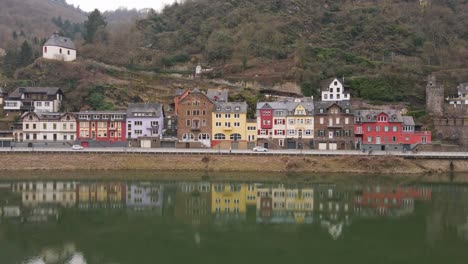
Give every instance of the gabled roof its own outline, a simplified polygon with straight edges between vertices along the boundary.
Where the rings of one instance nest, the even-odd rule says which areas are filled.
[[[320,113],[320,109],[326,109],[328,112],[328,109],[334,105],[336,105],[342,109],[349,109],[351,114],[352,110],[352,107],[350,101],[335,101],[337,102],[331,101],[318,101],[316,102],[315,103],[315,113]]]
[[[186,100],[188,98],[193,94],[194,95],[201,95],[205,97],[211,102],[214,104],[215,102],[211,99],[204,93],[197,88],[194,89],[190,91],[190,89],[186,95],[184,94],[186,93],[182,94],[186,96],[184,96],[181,98],[180,98],[179,104]]]
[[[40,113],[32,112],[25,112],[21,117],[21,119],[23,119],[28,116],[30,115],[34,115],[36,117],[40,120],[59,120],[63,117],[67,115],[69,115],[73,117],[74,118],[76,118],[75,114],[67,112],[38,112]]]
[[[139,117],[137,118],[144,117],[152,118],[157,117],[161,117],[162,115],[162,104],[160,103],[140,103],[136,104],[129,104],[127,110],[127,116],[130,117]],[[153,115],[151,116],[135,116],[135,113],[153,113]]]
[[[224,102],[228,102],[228,90],[212,89],[208,89],[207,94],[208,97],[213,101]]]
[[[405,126],[415,126],[415,124],[414,120],[412,116],[402,116],[403,124]]]
[[[324,80],[320,82],[320,87],[321,91],[327,91],[329,90],[329,86],[336,80],[341,83],[344,89],[343,93],[345,90],[349,89],[349,85],[347,85],[344,81],[339,79],[335,77],[334,77],[332,78],[331,78]]]
[[[56,46],[71,49],[76,50],[75,44],[73,42],[70,38],[65,37],[61,36],[57,33],[54,33],[44,44],[44,46]]]
[[[61,89],[57,87],[17,87],[13,92],[9,94],[9,98],[20,98],[22,94],[28,93],[43,94],[53,96],[57,94],[62,93]]]
[[[246,113],[247,111],[247,103],[245,102],[216,102],[215,104],[215,108],[214,112],[217,113]]]
[[[361,117],[361,121],[364,122],[376,122],[377,120],[377,116],[383,114],[387,115],[389,118],[389,122],[403,122],[403,119],[401,114],[396,110],[358,110],[356,111],[355,112],[355,117]]]

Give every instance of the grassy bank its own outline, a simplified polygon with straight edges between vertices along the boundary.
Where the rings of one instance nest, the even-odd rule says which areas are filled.
[[[312,156],[265,156],[191,155],[156,154],[138,155],[130,154],[126,155],[116,154],[72,154],[68,155],[58,154],[45,154],[41,155],[25,153],[16,154],[0,154],[1,161],[2,161],[0,170],[4,172],[13,171],[60,170],[83,170],[87,171],[102,170],[179,171],[186,171],[202,173],[213,172],[247,172],[310,173],[322,174],[327,173],[366,174],[383,174],[387,175],[406,174],[445,174],[453,172],[462,173],[468,172],[468,160],[453,161],[454,165],[452,172],[449,160],[439,160],[421,159],[413,160],[390,156],[344,156],[334,157]]]

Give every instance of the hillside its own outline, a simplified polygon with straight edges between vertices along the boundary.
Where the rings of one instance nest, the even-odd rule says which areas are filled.
[[[356,95],[368,100],[381,101],[409,101],[421,104],[424,100],[425,75],[434,72],[468,68],[468,1],[456,0],[409,1],[294,0],[194,0],[168,7],[160,13],[151,14],[148,19],[140,21],[139,27],[145,35],[146,44],[167,56],[159,63],[170,65],[171,59],[178,58],[197,59],[218,68],[217,74],[227,79],[244,79],[279,82],[289,80],[300,83],[305,94],[315,94],[320,80],[333,76],[348,76]],[[466,71],[461,75],[454,75],[458,80],[448,79],[453,82],[466,80],[468,76]]]
[[[48,37],[58,29],[52,22],[52,17],[61,17],[75,23],[82,22],[86,19],[86,13],[69,5],[63,0],[0,0],[0,48],[6,49],[7,44],[14,41],[13,31],[20,37],[30,39],[34,37],[40,39]]]

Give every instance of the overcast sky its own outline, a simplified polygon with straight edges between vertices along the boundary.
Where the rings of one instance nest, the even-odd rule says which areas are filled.
[[[132,9],[134,8],[139,9],[148,8],[152,8],[156,10],[161,10],[166,4],[170,4],[176,1],[174,0],[66,0],[69,4],[73,4],[75,6],[79,6],[82,10],[87,11],[91,11],[96,8],[102,11],[114,10],[120,7],[125,7],[128,9]]]

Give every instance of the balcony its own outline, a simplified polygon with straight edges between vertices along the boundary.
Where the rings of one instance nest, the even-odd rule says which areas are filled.
[[[194,127],[191,127],[191,130],[194,131],[199,131],[202,129],[198,126]]]
[[[228,131],[232,131],[232,127],[228,127],[226,126],[222,128],[224,129],[222,130]]]
[[[336,124],[328,124],[328,126],[326,127],[331,128],[343,128],[343,124],[338,124],[334,123]]]

